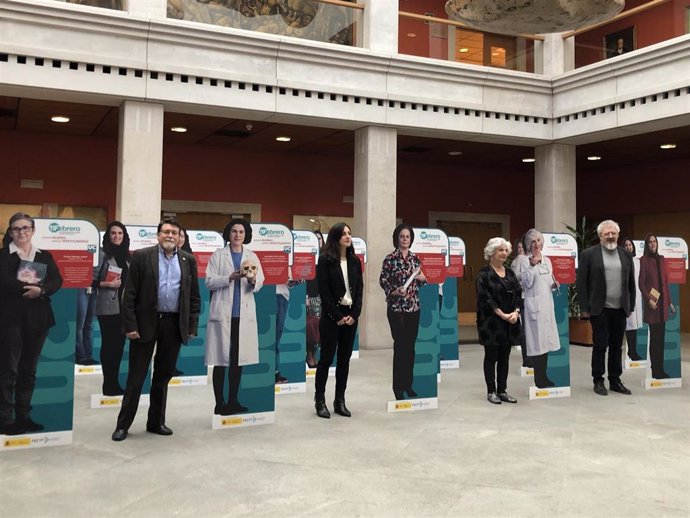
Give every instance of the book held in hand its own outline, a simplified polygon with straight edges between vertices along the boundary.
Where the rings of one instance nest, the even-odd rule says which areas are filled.
[[[105,279],[103,280],[106,282],[112,282],[120,278],[122,272],[122,268],[116,266],[110,265],[107,270]]]
[[[652,301],[656,304],[658,304],[661,295],[659,291],[658,292],[655,288],[651,288],[649,294]]]
[[[47,264],[25,260],[21,260],[17,273],[17,278],[19,281],[34,285],[39,285],[45,278],[47,270]]]

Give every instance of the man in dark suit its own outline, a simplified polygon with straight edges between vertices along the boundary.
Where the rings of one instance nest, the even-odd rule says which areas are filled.
[[[580,257],[577,275],[577,294],[583,317],[589,316],[593,334],[593,345],[591,366],[595,393],[602,395],[609,394],[603,382],[606,369],[606,351],[608,347],[608,374],[610,390],[628,395],[632,392],[622,384],[620,377],[622,373],[622,344],[627,318],[634,309],[635,301],[635,282],[632,258],[622,248],[617,245],[620,229],[617,223],[611,220],[605,220],[596,228],[601,242],[583,251]]]
[[[166,219],[157,226],[158,245],[140,250],[134,254],[129,270],[123,295],[122,312],[124,330],[130,340],[129,371],[125,392],[115,431],[112,435],[113,441],[121,441],[125,439],[136,414],[141,392],[154,351],[156,346],[148,416],[146,431],[160,435],[172,435],[172,430],[165,425],[165,413],[168,384],[173,375],[181,344],[197,334],[200,300],[196,261],[193,255],[177,248],[180,226],[175,219]]]

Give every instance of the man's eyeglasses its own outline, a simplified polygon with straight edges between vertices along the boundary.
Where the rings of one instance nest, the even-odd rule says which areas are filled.
[[[9,231],[16,234],[22,232],[27,232],[31,231],[35,227],[29,226],[24,226],[20,227],[10,227]]]

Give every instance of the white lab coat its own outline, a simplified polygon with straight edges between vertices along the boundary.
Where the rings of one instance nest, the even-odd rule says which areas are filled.
[[[239,333],[239,366],[259,363],[259,350],[256,308],[254,293],[260,290],[265,279],[260,261],[254,252],[243,246],[242,263],[248,259],[257,265],[256,285],[252,287],[246,278],[230,282],[229,277],[234,270],[229,245],[215,251],[210,258],[206,271],[205,285],[212,292],[206,336],[206,366],[229,366],[231,324],[235,282],[241,282],[241,301]]]
[[[519,277],[523,289],[524,301],[523,323],[525,331],[527,356],[536,356],[560,349],[560,340],[556,322],[552,291],[552,286],[554,282],[552,265],[548,257],[542,255],[542,263],[536,266],[531,266],[527,257],[527,262]]]

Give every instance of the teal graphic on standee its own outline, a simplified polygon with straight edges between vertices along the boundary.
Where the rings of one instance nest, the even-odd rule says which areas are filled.
[[[568,286],[564,284],[560,286],[559,290],[552,294],[554,302],[555,317],[559,334],[560,344],[560,349],[556,351],[552,351],[548,353],[547,377],[553,381],[556,387],[566,387],[570,386],[569,336],[568,294]]]
[[[437,377],[439,362],[439,296],[437,284],[427,284],[419,289],[420,303],[420,317],[419,330],[415,346],[414,375],[413,387],[419,398],[428,398],[437,397]]]
[[[439,332],[440,348],[440,360],[459,360],[457,308],[458,307],[457,288],[457,279],[454,277],[447,277],[443,285],[443,295],[442,304],[440,308],[440,328]]]
[[[306,283],[301,283],[289,289],[290,294],[283,332],[278,346],[280,364],[278,369],[283,377],[287,378],[290,383],[306,382],[305,360],[306,356]]]
[[[205,376],[207,373],[207,368],[205,364],[205,343],[207,327],[209,304],[209,290],[206,288],[204,279],[199,279],[199,286],[201,302],[201,307],[198,325],[197,336],[188,340],[187,344],[181,347],[177,365],[178,370],[182,372],[181,376]]]
[[[675,306],[676,310],[675,314],[669,311],[669,318],[666,324],[664,342],[664,371],[668,374],[670,378],[681,378],[681,351],[680,328],[680,289],[678,284],[671,284],[669,287],[672,304]]]
[[[254,293],[256,307],[259,344],[259,363],[252,365],[244,366],[243,370],[238,398],[242,405],[248,407],[248,413],[265,412],[272,412],[275,408],[275,331],[276,305],[276,293],[275,286],[268,286],[264,285],[259,292]],[[243,325],[242,319],[239,326]]]

